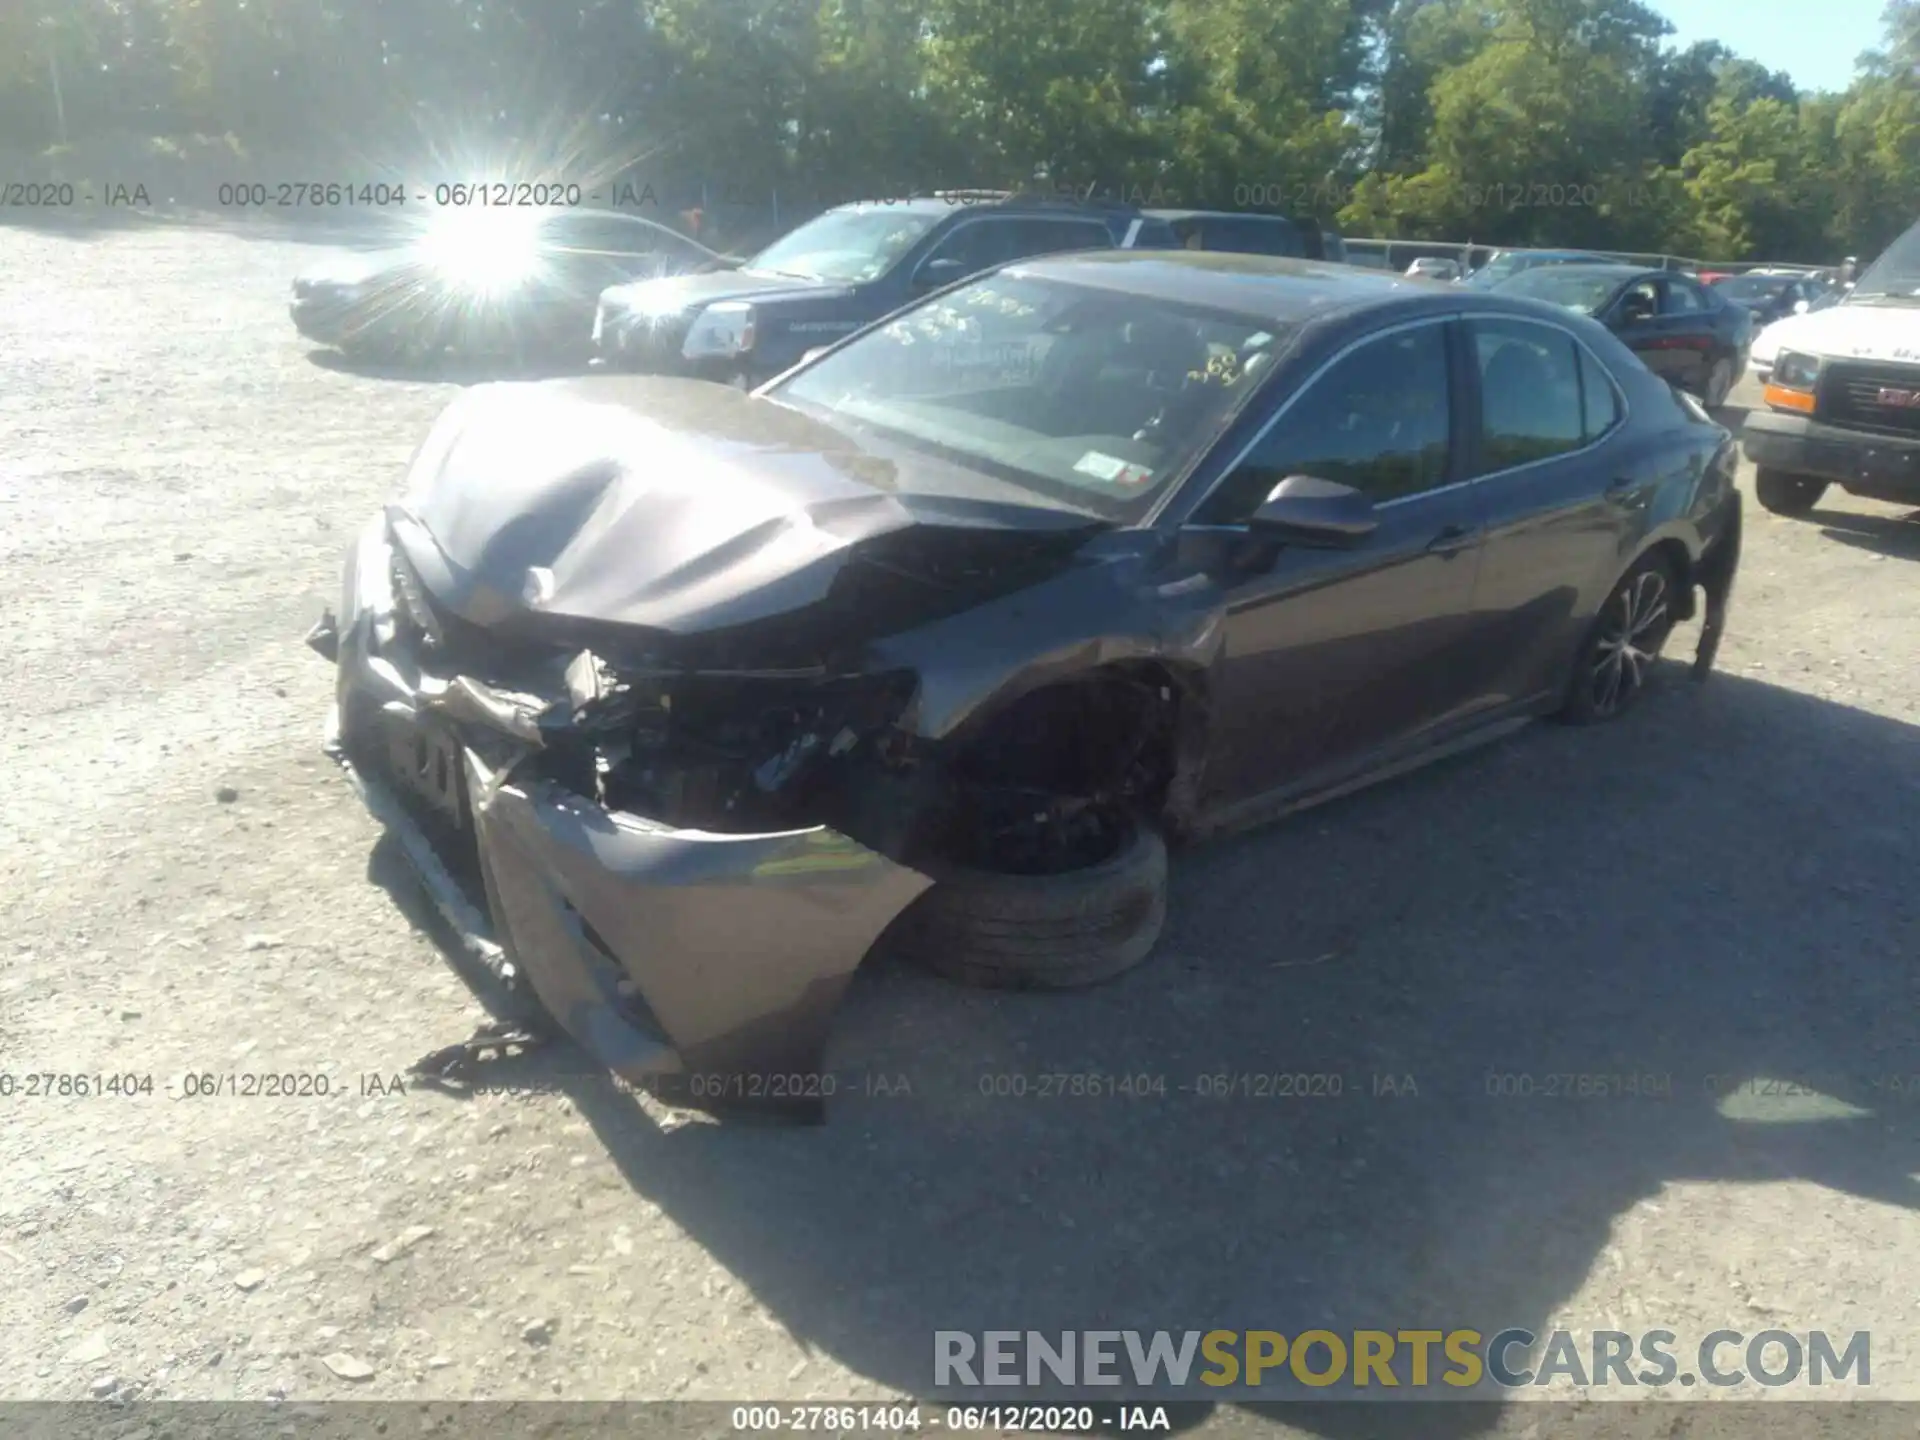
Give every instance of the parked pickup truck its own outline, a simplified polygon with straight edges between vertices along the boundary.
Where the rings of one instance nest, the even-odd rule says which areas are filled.
[[[1178,243],[1167,224],[1130,205],[982,191],[942,191],[931,196],[851,204],[833,209],[797,228],[733,270],[619,284],[601,293],[591,335],[598,360],[605,369],[685,375],[751,388],[795,365],[810,351],[833,344],[916,299],[998,264],[1049,253],[1102,248],[1171,248]]]
[[[1744,452],[1757,468],[1756,495],[1763,508],[1794,517],[1810,512],[1831,484],[1859,497],[1920,504],[1920,224],[1914,225],[1879,257],[1841,303],[1782,319],[1760,332],[1749,365],[1761,385],[1766,409],[1750,412],[1743,427]]]

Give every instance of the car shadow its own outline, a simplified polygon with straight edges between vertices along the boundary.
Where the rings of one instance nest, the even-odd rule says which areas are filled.
[[[592,372],[585,356],[534,354],[516,357],[469,356],[455,353],[416,362],[349,355],[331,347],[310,349],[308,359],[318,367],[366,379],[420,383],[440,383],[467,386],[505,380],[536,380],[586,375]]]
[[[1823,534],[1840,542],[1878,554],[1907,559],[1920,559],[1920,509],[1897,515],[1834,511],[1822,509],[1815,511],[1812,517],[1821,527]]]
[[[832,1057],[837,1094],[825,1127],[770,1129],[697,1122],[668,1128],[561,1047],[522,1062],[566,1089],[633,1189],[726,1267],[806,1347],[889,1389],[932,1399],[935,1330],[1476,1328],[1544,1331],[1606,1258],[1623,1215],[1674,1184],[1802,1181],[1893,1206],[1920,1206],[1920,1038],[1910,965],[1920,941],[1910,806],[1920,782],[1920,727],[1731,674],[1693,686],[1668,662],[1665,686],[1626,722],[1586,730],[1537,725],[1504,743],[1175,860],[1170,927],[1151,962],[1111,985],[1068,996],[986,995],[889,965],[860,972],[841,1016]],[[1508,1407],[1334,1404],[1289,1411],[1288,1423],[1326,1437],[1479,1435],[1504,1426]],[[1703,1317],[1744,1306],[1691,1231],[1681,1239]],[[1701,1334],[1672,1303],[1635,1290],[1618,1328]],[[1605,1329],[1609,1317],[1579,1312],[1564,1324]],[[1753,1233],[1759,1251],[1805,1237]],[[1764,1093],[1777,1080],[1808,1094]]]

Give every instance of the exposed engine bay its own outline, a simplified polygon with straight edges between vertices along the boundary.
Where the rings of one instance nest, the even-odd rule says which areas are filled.
[[[899,724],[913,701],[917,681],[909,673],[723,672],[617,669],[592,651],[581,651],[565,666],[566,698],[549,701],[534,718],[541,752],[529,762],[539,774],[611,811],[633,813],[677,828],[723,834],[756,834],[826,825],[906,864],[935,859],[1006,873],[1049,873],[1102,859],[1126,811],[1158,805],[1167,783],[1169,695],[1143,681],[1047,689],[1030,694],[962,743],[940,746],[917,739]]]
[[[573,628],[572,635],[595,642],[570,651],[554,644],[568,626],[524,634],[476,629],[433,599],[398,549],[391,559],[396,611],[427,684],[454,684],[468,713],[535,745],[534,772],[607,809],[714,834],[758,834],[825,825],[907,865],[933,859],[1006,873],[1049,873],[1096,863],[1114,842],[1127,812],[1159,808],[1171,776],[1173,694],[1153,678],[1110,669],[1098,683],[1047,687],[1016,700],[984,726],[936,745],[906,725],[919,681],[908,669],[878,670],[844,640],[858,614],[870,629],[876,612],[902,628],[964,609],[1058,564],[1060,536],[1010,546],[1002,536],[970,557],[949,541],[937,549],[907,531],[841,572],[824,603],[787,620],[687,641],[639,629]]]

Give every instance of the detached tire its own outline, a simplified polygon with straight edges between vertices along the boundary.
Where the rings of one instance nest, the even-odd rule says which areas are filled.
[[[928,867],[935,883],[902,918],[895,939],[895,952],[934,973],[973,987],[1008,990],[1068,990],[1100,984],[1137,967],[1147,958],[1164,927],[1169,856],[1163,838],[1137,818],[1117,851],[1109,860],[1085,869],[1052,875],[1011,875],[954,867]]]
[[[1763,468],[1756,471],[1755,496],[1762,507],[1772,513],[1797,518],[1809,514],[1829,487],[1827,481],[1771,469]]]

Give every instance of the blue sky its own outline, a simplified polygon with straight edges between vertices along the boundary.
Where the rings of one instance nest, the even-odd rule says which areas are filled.
[[[1715,40],[1773,70],[1785,70],[1801,89],[1842,89],[1851,81],[1855,56],[1881,43],[1884,0],[1819,0],[1807,6],[1784,0],[1650,0],[1651,6],[1676,26],[1669,42],[1682,47],[1700,40]]]

